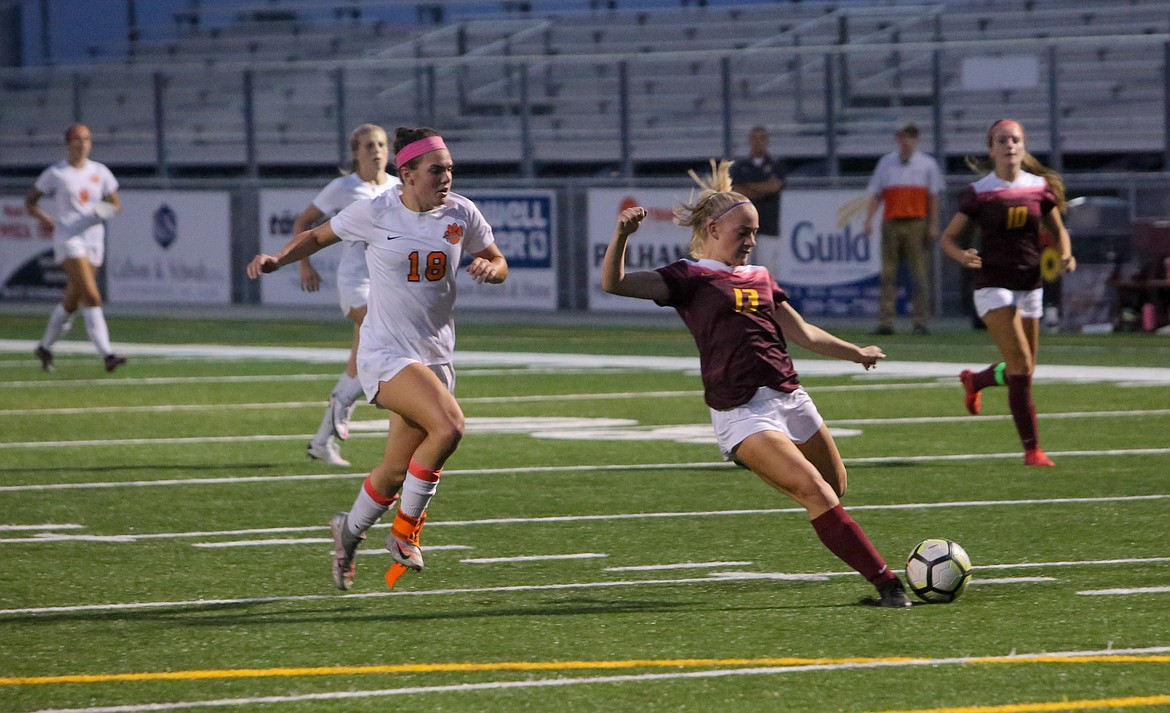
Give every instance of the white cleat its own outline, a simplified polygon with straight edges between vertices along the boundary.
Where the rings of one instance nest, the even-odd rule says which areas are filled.
[[[349,422],[352,416],[356,403],[346,407],[341,406],[335,397],[331,396],[329,402],[327,409],[329,419],[331,423],[334,436],[338,439],[343,441],[347,439],[349,434]]]
[[[342,458],[340,454],[339,448],[333,436],[329,436],[323,444],[315,441],[310,441],[307,447],[306,452],[309,457],[326,463],[335,466],[351,466],[350,462]]]
[[[356,566],[356,550],[365,537],[352,535],[349,531],[347,525],[348,512],[339,512],[330,520],[330,529],[334,547],[334,551],[331,558],[332,576],[335,586],[342,591],[347,591],[352,587]]]
[[[421,549],[417,543],[402,539],[391,532],[386,535],[386,547],[394,561],[416,572],[421,572],[424,567]]]

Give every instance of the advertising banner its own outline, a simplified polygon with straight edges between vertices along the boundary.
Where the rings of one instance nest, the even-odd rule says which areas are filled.
[[[26,214],[23,197],[0,197],[0,299],[23,300],[41,299],[50,300],[59,299],[65,284],[64,272],[54,264],[53,246],[51,233],[41,231],[37,221]]]
[[[299,265],[289,265],[259,281],[262,303],[266,305],[327,306],[339,309],[336,279],[337,266],[342,248],[338,245],[324,249],[309,259],[321,278],[320,289],[314,293],[301,290]],[[293,224],[297,216],[306,209],[320,191],[316,189],[269,189],[260,191],[259,208],[259,220],[260,252],[276,256],[293,237]]]
[[[478,284],[464,273],[459,276],[457,306],[463,308],[507,308],[544,311],[555,311],[557,307],[557,258],[554,241],[557,233],[555,192],[535,190],[476,190],[462,193],[474,202],[492,227],[496,244],[508,261],[509,273],[505,282],[497,285]],[[471,261],[465,255],[465,263]]]
[[[614,231],[618,214],[627,207],[640,206],[647,210],[647,216],[627,244],[626,267],[631,271],[655,269],[689,256],[690,230],[673,224],[673,208],[678,202],[688,200],[691,190],[685,186],[678,189],[590,189],[587,198],[588,252],[588,306],[590,311],[656,313],[665,309],[648,300],[634,299],[607,294],[601,290],[600,281],[602,259]]]
[[[220,191],[175,191],[130,190],[119,192],[123,210],[108,223],[107,246],[107,272],[110,301],[114,303],[227,304],[231,303],[230,244],[230,208],[229,193]]]
[[[758,262],[767,266],[788,295],[793,306],[805,316],[876,316],[881,263],[880,252],[880,235],[865,236],[861,232],[869,198],[864,192],[855,190],[794,190],[782,192],[781,237],[775,244],[775,257],[762,250],[756,255]],[[768,246],[763,239],[760,248]]]
[[[798,310],[809,315],[876,315],[880,257],[880,237],[867,238],[860,234],[869,197],[857,190],[831,190],[827,191],[785,191],[782,195],[781,237],[759,236],[751,262],[767,267]],[[652,301],[623,298],[603,293],[600,288],[600,267],[620,210],[637,204],[647,209],[648,216],[628,244],[626,264],[628,270],[652,270],[688,256],[690,231],[672,223],[674,205],[691,199],[690,188],[674,189],[595,189],[588,193],[589,257],[589,309],[595,311],[652,312],[660,309]]]
[[[463,308],[509,308],[552,311],[557,308],[557,264],[555,251],[556,217],[555,191],[476,190],[462,194],[475,202],[492,228],[498,246],[509,262],[509,276],[502,285],[479,285],[465,275],[459,276],[457,306]],[[300,290],[299,270],[294,266],[286,267],[260,281],[263,304],[336,306],[338,302],[336,287],[336,270],[340,249],[331,246],[310,258],[322,279],[321,289],[314,294]],[[313,189],[273,189],[260,192],[260,224],[261,250],[269,255],[278,253],[292,237],[292,223],[318,193]]]

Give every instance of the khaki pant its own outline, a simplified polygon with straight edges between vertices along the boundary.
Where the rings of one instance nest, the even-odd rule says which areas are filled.
[[[926,327],[930,314],[930,285],[928,276],[931,259],[927,219],[888,219],[882,222],[881,267],[878,327],[893,328],[896,306],[898,269],[901,262],[906,263],[912,281],[912,319],[915,326]]]

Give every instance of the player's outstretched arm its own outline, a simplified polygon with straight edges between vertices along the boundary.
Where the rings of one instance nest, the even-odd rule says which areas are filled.
[[[278,255],[274,256],[259,254],[252,259],[247,268],[247,274],[252,279],[256,279],[262,274],[273,272],[283,266],[300,260],[330,245],[337,243],[341,240],[333,231],[328,222],[308,231],[302,232],[292,239]]]
[[[881,348],[873,345],[861,347],[841,339],[812,324],[807,323],[797,311],[785,301],[777,306],[774,314],[785,336],[797,344],[809,350],[822,355],[854,362],[863,365],[867,370],[875,367],[878,361],[886,356]]]
[[[640,227],[641,222],[647,215],[643,207],[632,207],[622,211],[619,215],[614,234],[603,258],[601,284],[603,291],[616,295],[646,299],[665,300],[669,298],[669,293],[662,277],[655,271],[642,271],[631,273],[625,272],[625,256],[627,239]]]

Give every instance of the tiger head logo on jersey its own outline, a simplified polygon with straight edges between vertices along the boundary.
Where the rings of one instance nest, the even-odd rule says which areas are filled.
[[[444,234],[443,237],[446,241],[453,245],[458,245],[464,235],[464,228],[456,222],[448,225]]]

